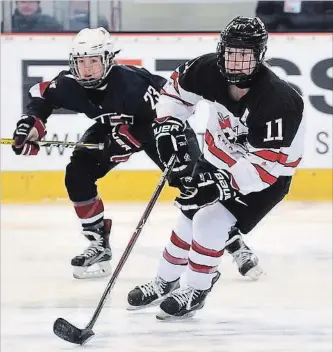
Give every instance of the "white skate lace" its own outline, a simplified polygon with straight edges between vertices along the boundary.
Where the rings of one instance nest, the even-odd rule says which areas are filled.
[[[236,262],[239,267],[242,267],[247,261],[251,260],[251,258],[253,254],[250,249],[242,248],[237,251],[233,253],[233,257],[235,262]]]
[[[200,291],[195,289],[191,287],[187,287],[185,288],[176,290],[172,293],[172,297],[177,301],[180,306],[181,307],[186,306],[186,310],[190,310],[192,300],[197,297],[200,293]]]
[[[82,257],[83,256],[87,258],[90,258],[94,256],[99,252],[104,251],[104,247],[102,246],[103,242],[103,238],[102,237],[97,241],[92,241],[88,248],[82,253]]]
[[[157,278],[155,278],[155,279],[146,284],[139,286],[140,289],[146,297],[151,296],[155,294],[159,295],[157,296],[162,296],[164,292],[165,286],[166,288],[166,283],[164,280]]]

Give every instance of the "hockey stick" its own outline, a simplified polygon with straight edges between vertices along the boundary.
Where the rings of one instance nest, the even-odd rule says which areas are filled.
[[[92,149],[96,149],[103,150],[104,148],[104,143],[95,144],[75,142],[59,141],[32,141],[30,142],[36,143],[41,147],[61,146],[67,148],[83,147],[85,148]],[[13,145],[14,143],[14,139],[2,138],[1,137],[0,144],[7,145]]]
[[[84,329],[80,329],[70,323],[62,318],[58,318],[54,323],[53,330],[56,335],[62,339],[75,344],[83,345],[90,339],[93,337],[94,333],[92,329],[95,324],[106,301],[115,283],[118,276],[129,256],[151,212],[163,188],[167,178],[170,174],[176,160],[176,155],[173,155],[170,159],[147,206],[130,240],[122,255],[114,272],[108,283],[95,311],[90,321]]]

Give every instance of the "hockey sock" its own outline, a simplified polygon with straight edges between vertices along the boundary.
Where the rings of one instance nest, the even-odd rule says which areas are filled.
[[[166,281],[170,282],[175,280],[179,278],[184,271],[188,262],[188,253],[190,249],[190,244],[192,240],[192,221],[186,217],[181,213],[180,217],[176,226],[172,232],[170,239],[165,248],[159,264],[157,275]]]
[[[206,290],[210,288],[212,284],[212,280],[215,276],[223,254],[225,246],[231,226],[235,225],[236,219],[221,203],[214,204],[200,209],[195,215],[193,219],[193,238],[188,259],[188,263],[185,274],[185,283],[196,289],[202,290]]]
[[[73,204],[77,215],[80,219],[83,229],[83,230],[88,229],[92,230],[93,229],[98,229],[104,225],[104,205],[102,201],[98,195],[94,198],[86,201],[78,202],[74,202]]]

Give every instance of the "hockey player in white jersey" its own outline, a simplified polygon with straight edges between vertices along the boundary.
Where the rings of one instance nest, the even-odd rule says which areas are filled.
[[[252,230],[265,215],[288,194],[292,176],[302,157],[303,147],[303,100],[295,90],[274,74],[264,62],[268,36],[265,26],[259,18],[236,17],[222,32],[216,53],[208,54],[194,59],[179,67],[172,75],[165,87],[157,108],[157,121],[154,128],[157,146],[161,160],[166,163],[172,154],[176,153],[179,160],[185,164],[186,148],[177,140],[183,140],[184,123],[193,112],[197,103],[203,99],[209,102],[210,115],[207,126],[203,154],[198,161],[191,177],[183,179],[184,191],[176,200],[176,204],[182,211],[178,221],[164,250],[157,272],[157,277],[148,283],[134,288],[128,295],[129,309],[136,309],[160,303],[159,319],[185,318],[194,315],[196,311],[204,306],[205,299],[220,275],[217,270],[225,249],[233,255],[242,274],[257,267],[254,255],[242,240],[241,233],[245,234]],[[180,277],[184,275],[185,286],[179,287]]]

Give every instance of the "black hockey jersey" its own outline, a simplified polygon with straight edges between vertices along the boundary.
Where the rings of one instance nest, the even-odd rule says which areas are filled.
[[[303,107],[303,100],[299,94],[270,70],[267,65],[262,66],[249,92],[238,101],[232,99],[229,93],[230,86],[221,74],[217,65],[217,57],[215,53],[205,55],[194,59],[181,66],[172,74],[170,79],[164,88],[157,109],[157,119],[162,121],[170,116],[175,117],[183,121],[187,120],[194,112],[195,107],[198,102],[204,99],[209,103],[208,110],[208,122],[205,134],[204,155],[205,159],[218,168],[227,170],[232,173],[241,193],[246,194],[263,190],[273,184],[279,176],[291,176],[302,159],[304,134]]]
[[[151,122],[156,118],[156,112],[155,107],[160,95],[160,90],[167,80],[157,75],[153,75],[143,68],[138,68],[133,66],[115,65],[111,70],[107,78],[106,85],[98,89],[86,89],[82,87],[68,71],[63,71],[55,78],[51,81],[38,83],[29,90],[30,101],[27,107],[26,113],[37,117],[45,122],[55,108],[64,108],[79,113],[84,113],[88,117],[102,123],[107,123],[109,115],[127,115],[133,118],[133,123],[130,127],[130,131],[136,138],[142,142],[150,138]]]

